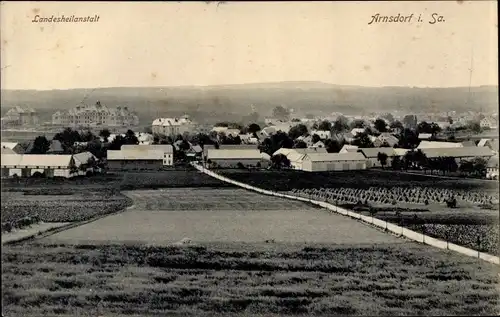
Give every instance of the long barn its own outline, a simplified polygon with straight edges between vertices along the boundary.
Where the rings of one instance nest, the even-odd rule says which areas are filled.
[[[363,170],[367,168],[367,160],[363,154],[358,152],[352,153],[308,153],[303,156],[302,161],[302,170],[311,172],[328,171],[340,171],[359,170]]]

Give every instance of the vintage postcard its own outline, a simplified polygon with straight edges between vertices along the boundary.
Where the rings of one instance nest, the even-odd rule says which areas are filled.
[[[238,1],[160,2],[29,2],[3,1],[0,5],[1,55],[1,170],[2,316],[280,316],[387,315],[499,315],[499,246],[498,18],[496,1],[242,2]]]

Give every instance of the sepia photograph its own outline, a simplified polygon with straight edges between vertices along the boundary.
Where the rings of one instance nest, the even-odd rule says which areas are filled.
[[[78,316],[106,317],[129,316],[224,316],[239,317],[308,316],[499,316],[500,310],[498,28],[497,1],[284,1],[70,2],[4,1],[0,2],[1,116],[1,317]]]

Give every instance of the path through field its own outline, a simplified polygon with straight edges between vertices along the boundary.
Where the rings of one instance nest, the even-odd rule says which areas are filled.
[[[46,238],[46,241],[70,243],[111,243],[138,242],[152,244],[166,244],[188,239],[193,242],[240,242],[261,243],[267,240],[286,243],[332,243],[336,244],[377,243],[403,243],[403,240],[348,218],[300,202],[266,196],[240,189],[229,188],[223,189],[182,188],[181,189],[145,190],[124,192],[134,200],[134,208],[119,214],[103,218],[97,221],[67,230]]]

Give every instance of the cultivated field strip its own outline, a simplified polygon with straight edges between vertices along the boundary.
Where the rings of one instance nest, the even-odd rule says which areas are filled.
[[[134,200],[135,209],[158,210],[259,210],[291,210],[309,208],[314,208],[303,203],[280,198],[271,197],[250,192],[246,190],[237,188],[219,189],[181,188],[183,189],[168,188],[170,189],[125,191],[124,194]]]

